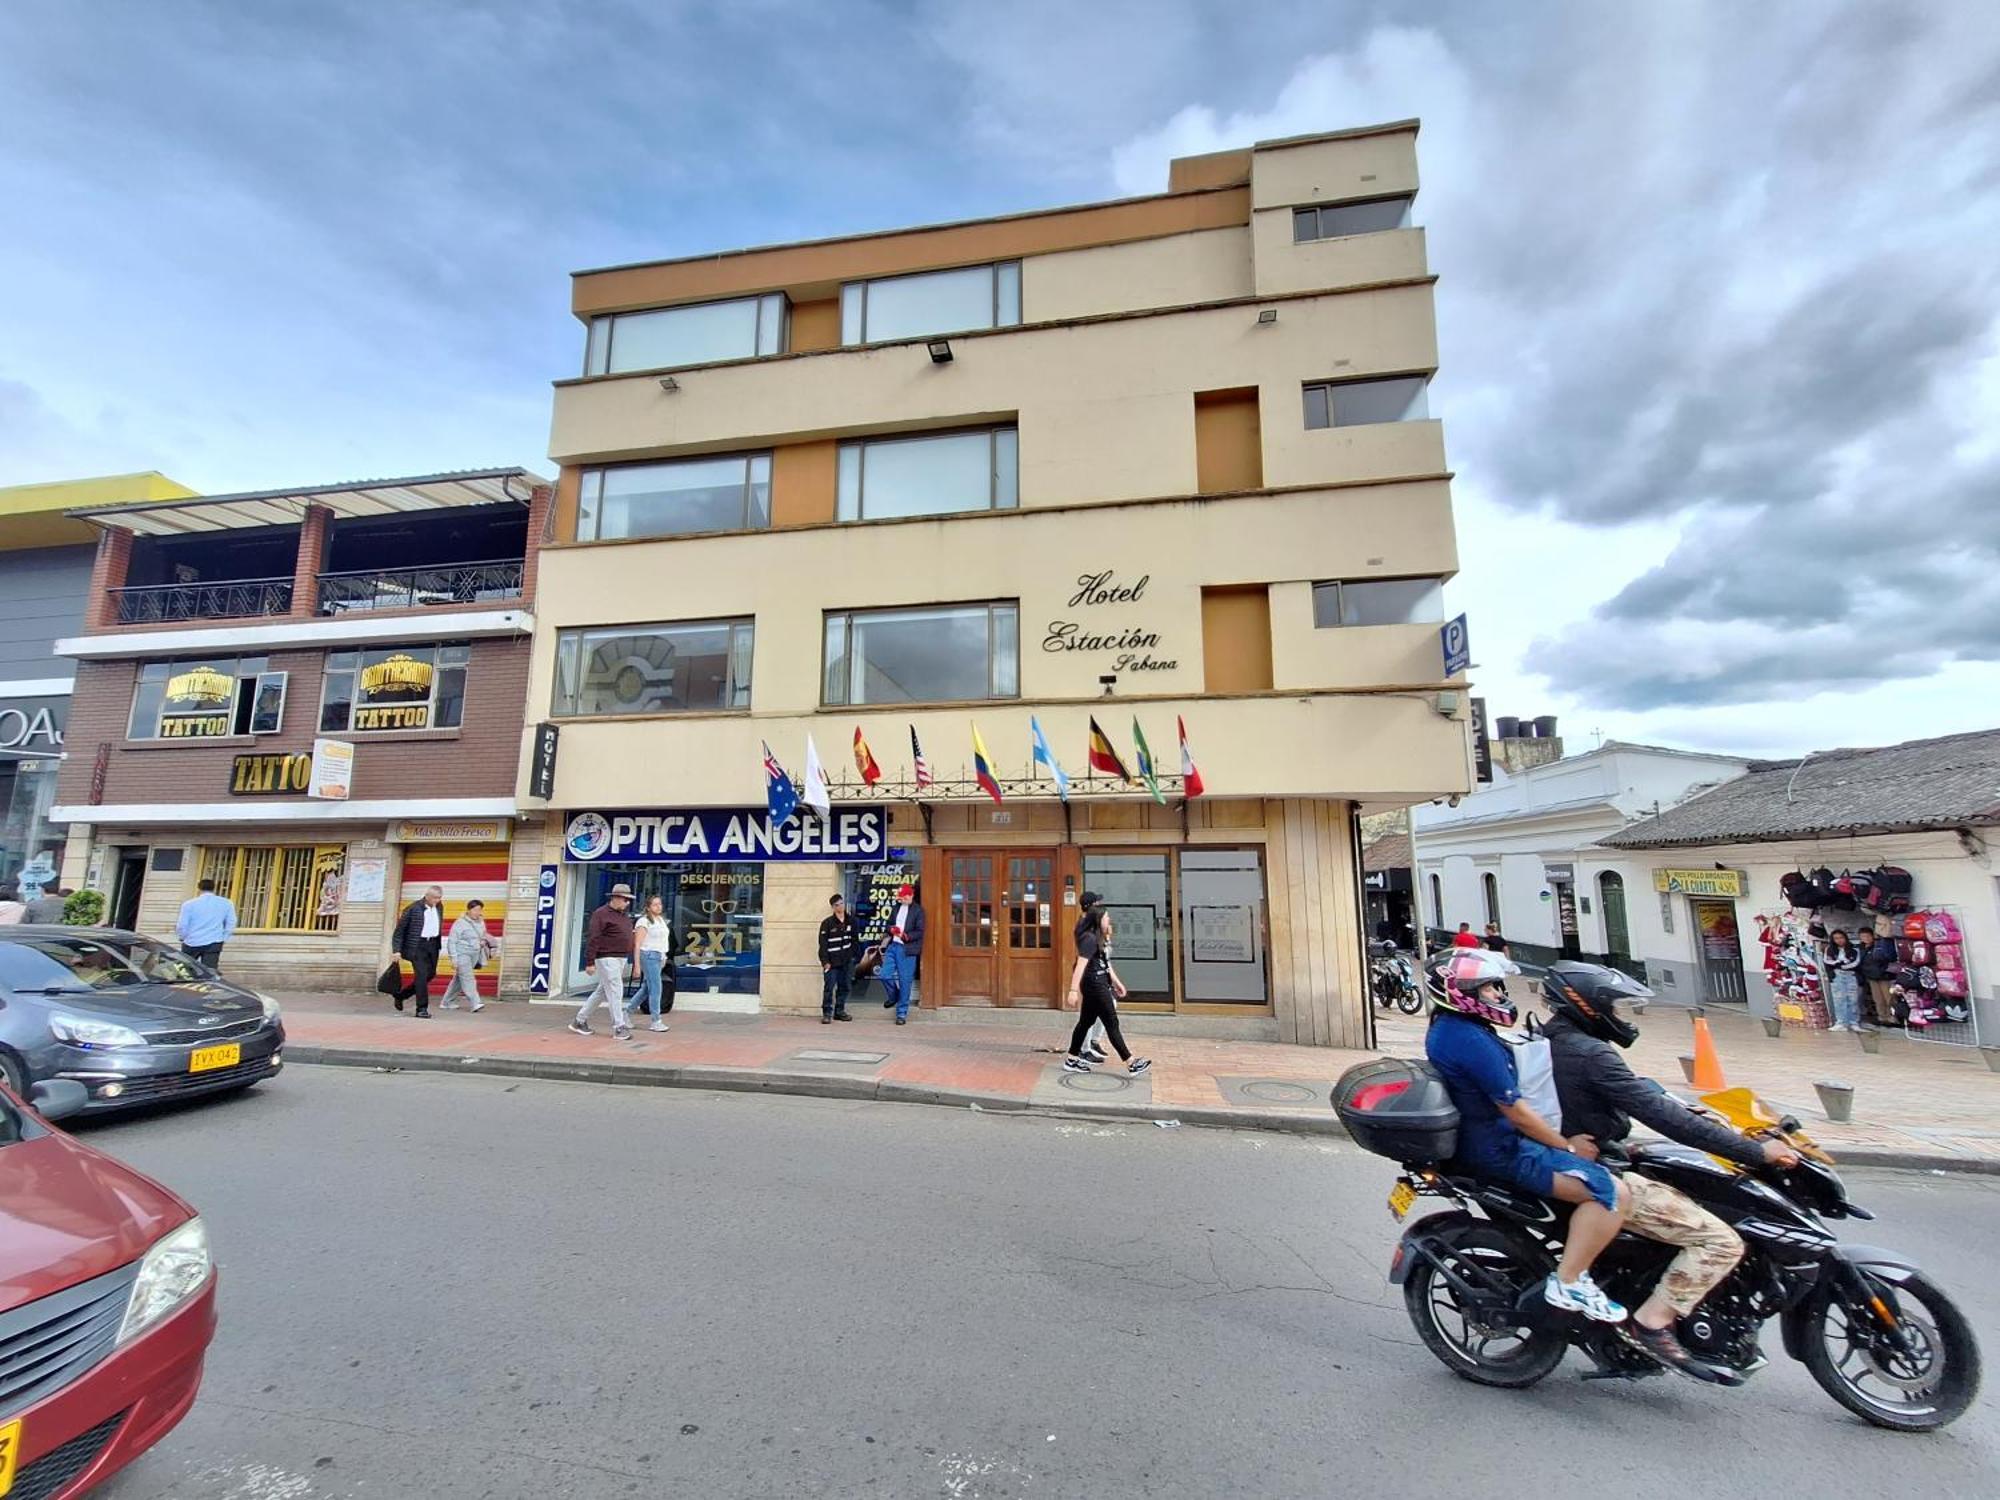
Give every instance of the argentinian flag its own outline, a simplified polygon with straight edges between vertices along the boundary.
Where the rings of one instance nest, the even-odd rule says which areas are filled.
[[[1049,774],[1055,781],[1060,799],[1067,802],[1069,779],[1057,761],[1039,723],[1038,718],[1031,715],[1031,731],[1033,746],[1032,758],[1034,763],[1047,767]]]

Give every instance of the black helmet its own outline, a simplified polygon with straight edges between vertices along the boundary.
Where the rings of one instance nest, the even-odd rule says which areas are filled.
[[[1560,961],[1546,968],[1541,981],[1544,1001],[1553,1013],[1565,1017],[1587,1034],[1628,1049],[1639,1035],[1638,1029],[1619,1015],[1616,1003],[1622,998],[1651,999],[1654,991],[1630,976],[1602,965],[1573,961]]]

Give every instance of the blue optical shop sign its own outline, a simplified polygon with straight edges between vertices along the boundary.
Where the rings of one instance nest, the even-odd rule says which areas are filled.
[[[767,808],[636,811],[588,810],[572,814],[565,827],[565,860],[574,863],[671,863],[691,861],[744,862],[824,861],[871,863],[887,858],[887,811],[878,807],[835,808],[827,821],[804,810],[775,828]]]

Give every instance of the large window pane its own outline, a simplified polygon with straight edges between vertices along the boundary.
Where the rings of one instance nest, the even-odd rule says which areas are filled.
[[[217,738],[268,731],[254,729],[260,718],[274,729],[282,720],[286,673],[268,674],[260,699],[259,680],[269,666],[265,657],[221,658],[143,664],[138,674],[128,732],[129,739]]]
[[[1294,210],[1294,242],[1341,237],[1406,228],[1411,224],[1413,200],[1406,196],[1368,201],[1327,205]]]
[[[752,624],[748,620],[676,624],[635,625],[559,632],[554,710],[557,715],[649,714],[748,707]]]
[[[1265,909],[1261,852],[1254,850],[1188,850],[1180,852],[1180,908],[1183,997],[1189,1003],[1262,1005],[1268,1001],[1268,979],[1265,955]]]
[[[1016,506],[1018,482],[1017,436],[1013,428],[919,437],[860,441],[841,445],[838,474],[838,516],[844,520],[868,520],[949,513]]]
[[[1114,927],[1112,947],[1115,967],[1129,989],[1132,1002],[1171,1002],[1172,920],[1167,853],[1085,853],[1083,859],[1083,887],[1101,895]]]
[[[1020,320],[1019,266],[1016,261],[881,279],[843,287],[843,338],[845,342],[875,342],[1019,324]]]
[[[1005,604],[857,612],[828,618],[826,691],[828,703],[963,702],[1018,695],[1018,631],[1016,606]]]
[[[1425,578],[1318,583],[1314,588],[1315,627],[1442,623],[1444,614],[1441,579]]]
[[[1428,415],[1426,393],[1428,377],[1414,376],[1309,385],[1305,387],[1305,424],[1308,428],[1354,426],[1426,419]]]
[[[763,528],[769,521],[770,454],[752,454],[622,466],[586,471],[582,477],[578,535],[585,540]]]
[[[782,352],[785,346],[785,299],[781,294],[619,314],[593,320],[587,343],[586,374],[592,375],[692,365]]]

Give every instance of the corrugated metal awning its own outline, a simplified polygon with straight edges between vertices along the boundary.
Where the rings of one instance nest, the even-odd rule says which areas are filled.
[[[196,497],[145,504],[71,510],[68,516],[96,521],[144,535],[161,536],[298,524],[308,506],[319,505],[341,519],[497,504],[527,505],[531,487],[549,482],[523,468],[503,468],[280,490]]]

